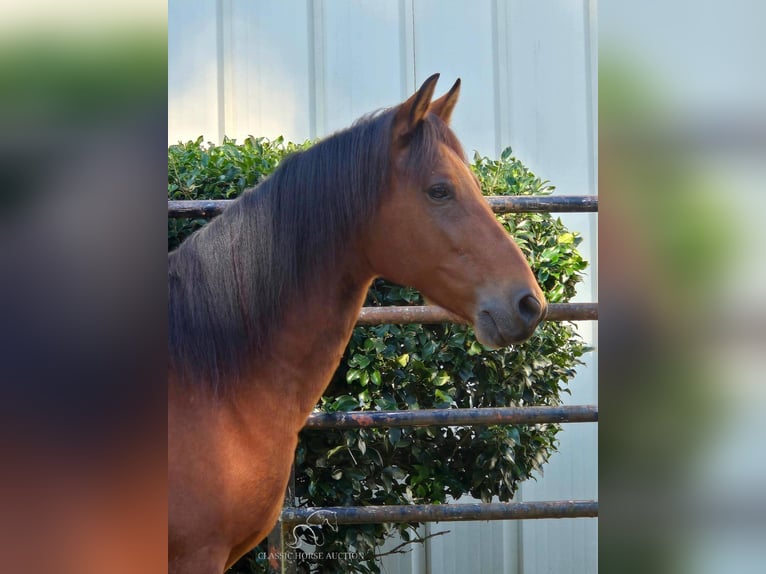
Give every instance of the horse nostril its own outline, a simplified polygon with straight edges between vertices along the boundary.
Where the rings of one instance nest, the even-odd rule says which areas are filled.
[[[533,295],[528,294],[521,297],[518,304],[518,310],[521,317],[527,324],[536,325],[541,318],[542,312],[542,305]]]

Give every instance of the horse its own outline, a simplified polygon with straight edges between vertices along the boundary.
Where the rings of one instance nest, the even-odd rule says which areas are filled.
[[[546,300],[523,254],[493,215],[468,164],[463,149],[448,124],[460,92],[459,78],[446,94],[432,101],[439,74],[434,74],[405,102],[360,118],[352,126],[284,159],[269,177],[234,201],[225,211],[169,254],[168,511],[168,556],[170,573],[200,574],[221,573],[266,537],[279,517],[299,433],[338,366],[371,282],[378,277],[418,289],[425,297],[473,325],[479,342],[492,349],[527,340],[546,313]]]

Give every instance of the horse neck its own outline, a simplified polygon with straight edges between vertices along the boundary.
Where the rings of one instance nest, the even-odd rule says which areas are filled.
[[[265,356],[259,357],[253,370],[255,383],[238,388],[238,404],[251,404],[256,409],[263,404],[274,404],[276,397],[281,406],[279,415],[285,417],[296,432],[301,428],[328,385],[339,364],[357,319],[373,274],[366,269],[362,254],[350,248],[334,272],[325,273],[312,289],[295,298],[288,306],[282,325],[277,331],[274,344]]]

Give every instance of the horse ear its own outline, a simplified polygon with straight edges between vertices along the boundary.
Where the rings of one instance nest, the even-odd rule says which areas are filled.
[[[422,85],[419,90],[403,103],[399,107],[396,113],[394,121],[394,134],[397,139],[402,138],[407,138],[416,130],[423,120],[428,112],[429,108],[436,84],[439,78],[438,73],[429,77]]]
[[[461,81],[459,77],[450,90],[443,96],[431,103],[429,111],[441,118],[446,124],[450,123],[451,116],[458,99],[460,91]]]

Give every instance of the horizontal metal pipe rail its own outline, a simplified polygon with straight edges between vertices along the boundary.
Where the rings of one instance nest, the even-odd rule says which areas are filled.
[[[364,411],[325,413],[312,414],[308,419],[304,429],[340,429],[382,427],[460,426],[480,425],[516,424],[565,423],[598,422],[598,407],[594,405],[569,405],[567,406],[541,406],[410,410],[406,411]]]
[[[386,324],[434,324],[450,322],[455,323],[466,323],[458,317],[441,307],[426,305],[407,306],[363,307],[356,324],[360,326],[368,326]],[[566,303],[564,304],[549,304],[547,313],[544,319],[548,321],[575,321],[598,320],[598,303]]]
[[[598,212],[598,196],[593,195],[573,196],[487,196],[486,199],[495,213],[550,212]],[[168,200],[168,218],[211,218],[219,214],[230,204],[236,200]]]
[[[451,504],[425,505],[397,505],[354,507],[284,508],[281,515],[282,524],[287,525],[297,524],[320,525],[327,521],[332,524],[410,523],[415,522],[466,521],[506,520],[598,517],[598,502],[594,500],[569,500],[563,501]]]

